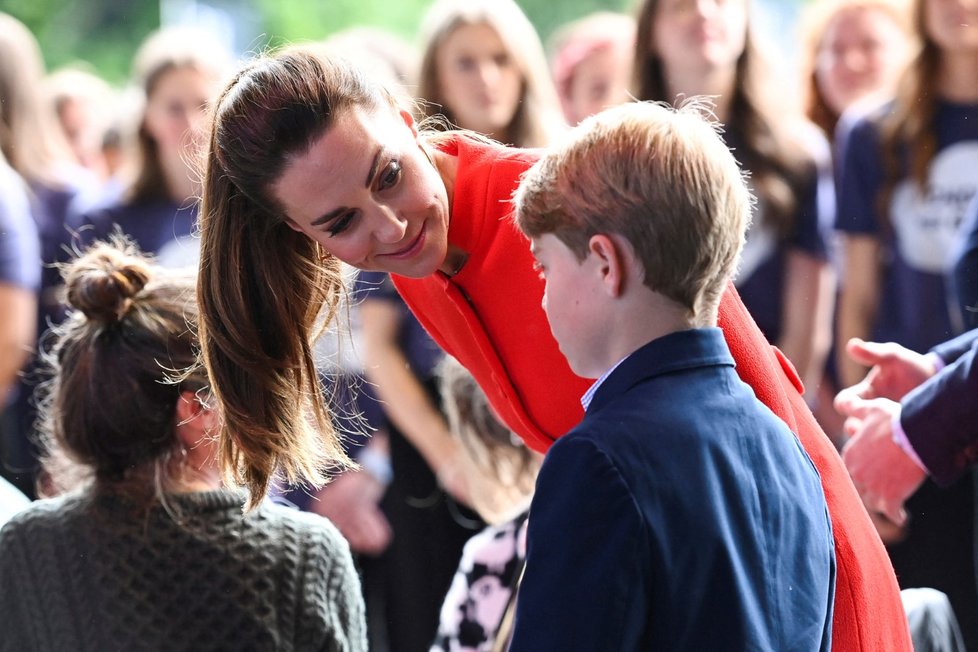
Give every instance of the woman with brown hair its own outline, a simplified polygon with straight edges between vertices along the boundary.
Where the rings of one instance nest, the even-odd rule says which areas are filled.
[[[320,483],[329,466],[320,432],[329,432],[329,417],[321,399],[310,345],[324,315],[328,324],[342,291],[340,260],[362,269],[389,272],[402,297],[438,344],[466,367],[484,390],[496,415],[530,447],[542,452],[583,417],[580,397],[592,383],[573,374],[551,333],[542,308],[543,285],[526,242],[512,222],[510,200],[522,174],[538,158],[534,152],[503,147],[459,133],[420,133],[409,111],[348,64],[293,50],[261,58],[240,69],[216,104],[206,163],[201,221],[201,259],[198,287],[202,356],[226,416],[222,436],[224,466],[262,496],[275,472]],[[799,394],[800,382],[788,362],[765,342],[731,286],[720,304],[720,323],[741,375],[762,401],[795,431],[822,475],[837,544],[838,571],[835,639],[843,649],[909,649],[909,635],[891,568],[832,445],[816,425]]]
[[[900,83],[894,100],[860,118],[839,136],[839,208],[836,225],[842,237],[844,271],[841,286],[838,325],[840,382],[851,387],[863,378],[867,369],[844,354],[851,338],[894,343],[922,354],[955,334],[944,276],[963,234],[961,226],[969,203],[978,190],[978,15],[978,4],[953,0],[916,0],[913,6],[914,30],[920,45]],[[888,549],[903,586],[931,586],[948,594],[970,648],[978,644],[978,595],[975,584],[973,545],[974,491],[970,474],[943,491],[929,481],[908,502],[909,521],[901,540],[892,541]],[[866,496],[871,509],[877,509],[878,498]]]
[[[41,391],[41,435],[45,445],[49,488],[76,490],[35,504],[15,516],[0,532],[0,650],[94,650],[117,649],[184,650],[227,649],[318,649],[366,651],[365,624],[358,580],[346,542],[326,519],[266,503],[243,515],[244,493],[222,486],[213,435],[220,421],[220,410],[209,398],[203,369],[180,376],[194,361],[197,347],[192,329],[196,319],[192,277],[158,269],[130,246],[117,241],[114,245],[99,243],[67,267],[65,278],[71,314],[54,332],[55,343],[47,360],[51,377]]]
[[[756,212],[750,228],[735,283],[747,308],[770,342],[777,345],[795,366],[807,388],[816,386],[831,340],[832,279],[821,228],[832,208],[831,171],[825,141],[796,113],[776,101],[773,86],[751,29],[749,1],[695,2],[688,0],[646,0],[638,11],[633,90],[637,99],[674,102],[681,96],[706,95],[714,99],[716,116],[723,125],[723,137],[746,172],[757,198]]]

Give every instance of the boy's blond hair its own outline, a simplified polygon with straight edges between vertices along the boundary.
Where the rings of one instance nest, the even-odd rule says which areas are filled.
[[[636,102],[612,108],[585,120],[526,172],[515,197],[517,226],[531,239],[551,232],[582,260],[587,256],[589,238],[597,234],[618,234],[630,243],[644,268],[644,285],[688,308],[694,319],[713,311],[736,265],[750,218],[752,199],[740,167],[720,137],[706,102],[694,98],[676,109],[660,103]]]

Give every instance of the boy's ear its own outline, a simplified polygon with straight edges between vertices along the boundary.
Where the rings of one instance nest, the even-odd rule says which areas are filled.
[[[591,237],[588,244],[589,255],[594,257],[594,262],[601,277],[601,283],[611,297],[618,298],[624,291],[627,273],[627,264],[626,255],[612,238],[604,234],[598,234]]]

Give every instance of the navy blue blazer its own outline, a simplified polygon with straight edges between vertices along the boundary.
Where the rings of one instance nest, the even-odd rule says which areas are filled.
[[[952,257],[954,261],[948,275],[949,302],[951,307],[952,319],[959,330],[978,328],[978,195],[969,203],[960,232],[965,236],[960,241]]]
[[[974,329],[931,350],[949,364],[936,375],[910,392],[902,399],[900,423],[916,453],[927,468],[932,479],[941,486],[949,486],[978,461],[978,365],[975,358],[978,353],[978,329]]]
[[[738,377],[720,329],[710,328],[679,332],[654,340],[625,359],[599,387],[582,422],[550,448],[540,473],[529,517],[527,566],[519,594],[511,652],[588,650],[829,650],[836,567],[831,527],[817,471],[796,438]]]

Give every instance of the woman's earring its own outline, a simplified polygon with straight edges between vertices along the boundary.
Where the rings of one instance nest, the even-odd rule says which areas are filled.
[[[316,246],[318,246],[318,258],[320,264],[325,264],[328,259],[330,258],[330,254],[323,248],[321,244]]]

